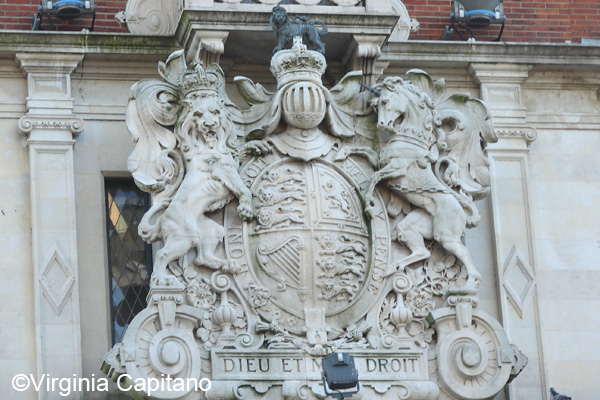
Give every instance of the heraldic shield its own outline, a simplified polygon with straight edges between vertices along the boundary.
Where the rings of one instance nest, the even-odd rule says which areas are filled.
[[[354,356],[363,399],[491,399],[526,366],[527,358],[509,342],[501,325],[478,307],[479,274],[461,238],[466,228],[477,225],[479,216],[473,200],[486,196],[489,186],[489,166],[484,145],[496,140],[487,105],[462,93],[446,96],[444,80],[434,81],[422,70],[409,70],[405,78],[387,77],[373,88],[363,85],[361,71],[350,72],[331,90],[320,81],[327,65],[323,54],[308,49],[297,37],[291,49],[275,52],[270,69],[278,81],[275,93],[243,76],[233,79],[247,106],[237,106],[226,96],[224,73],[218,65],[187,64],[182,50],[174,53],[158,67],[162,79],[142,80],[132,87],[126,122],[136,144],[127,164],[138,186],[153,195],[153,205],[140,222],[139,233],[145,241],[157,244],[147,308],[133,318],[123,340],[106,355],[102,369],[114,380],[129,385],[137,398],[184,400],[215,399],[324,399],[320,360],[333,352],[344,351]],[[163,383],[156,391],[135,383],[152,377]],[[190,388],[189,381],[206,382]]]
[[[231,205],[226,209],[225,224],[228,234],[225,240],[226,254],[243,268],[234,278],[240,287],[254,288],[248,292],[248,300],[262,317],[270,321],[276,321],[291,333],[300,334],[310,326],[323,328],[324,335],[318,343],[327,344],[326,330],[344,332],[349,320],[355,320],[373,306],[380,288],[373,273],[376,253],[372,250],[373,233],[379,232],[379,239],[383,244],[375,249],[380,257],[379,276],[384,277],[388,251],[385,234],[388,230],[385,221],[369,220],[363,214],[360,187],[353,177],[366,178],[359,166],[350,162],[336,164],[325,159],[306,162],[270,154],[249,164],[240,171],[243,180],[252,181],[250,189],[253,194],[253,205],[257,215],[255,220],[244,223],[236,212],[235,205]],[[269,291],[269,301],[255,295]],[[352,176],[346,168],[351,168]]]

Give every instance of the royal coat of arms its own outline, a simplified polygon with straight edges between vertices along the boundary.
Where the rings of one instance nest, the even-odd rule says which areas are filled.
[[[114,378],[211,379],[210,391],[165,387],[148,395],[156,399],[312,399],[324,397],[319,368],[321,358],[338,350],[355,355],[364,399],[486,399],[494,396],[524,365],[524,357],[508,340],[500,324],[476,307],[480,277],[461,238],[466,228],[477,224],[479,216],[473,200],[485,196],[489,187],[489,164],[484,151],[486,142],[496,141],[487,106],[465,94],[446,96],[444,80],[435,82],[422,70],[410,70],[406,79],[390,76],[374,87],[361,85],[362,73],[350,72],[332,89],[325,88],[320,79],[326,68],[325,56],[295,40],[292,48],[275,52],[270,65],[278,83],[274,93],[244,77],[234,78],[247,107],[238,107],[226,96],[223,72],[217,65],[187,64],[182,50],[174,53],[158,67],[163,80],[144,80],[133,86],[126,122],[136,144],[128,165],[139,187],[153,194],[153,204],[138,229],[148,243],[158,243],[147,308],[133,320],[123,340],[107,355],[103,370]]]

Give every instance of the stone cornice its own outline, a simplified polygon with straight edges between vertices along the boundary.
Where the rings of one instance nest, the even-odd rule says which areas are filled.
[[[88,55],[94,54],[105,55],[119,55],[119,59],[138,59],[142,56],[158,55],[161,59],[180,47],[173,37],[145,36],[126,34],[115,34],[93,33],[83,34],[79,32],[21,31],[2,31],[0,35],[0,58],[10,57],[16,53],[38,52],[53,53],[76,53]]]
[[[380,60],[399,64],[424,67],[444,65],[450,67],[466,67],[469,63],[486,62],[525,64],[562,68],[568,66],[599,71],[600,47],[575,44],[503,43],[477,42],[473,44],[464,42],[426,41],[409,41],[397,43],[387,43],[382,49]],[[122,34],[34,31],[2,31],[0,38],[0,58],[11,58],[16,52],[78,53],[88,55],[118,56],[120,60],[138,60],[140,56],[156,56],[162,59],[176,49],[183,47],[185,40],[191,41],[189,25],[198,18],[192,11],[186,11],[175,37]],[[267,13],[244,13],[251,20],[260,19],[260,24],[252,29],[269,31]],[[387,19],[398,16],[380,15],[369,18],[368,23],[382,28],[390,23]],[[205,13],[199,22],[211,22],[209,16],[218,17],[219,12]],[[364,23],[365,15],[354,15]],[[316,19],[321,18],[320,14],[310,16]],[[357,24],[354,33],[360,34]]]
[[[185,33],[194,25],[202,26],[200,29],[225,30],[257,31],[272,32],[269,22],[272,6],[264,7],[257,7],[253,6],[246,11],[240,12],[237,8],[243,5],[238,5],[234,8],[229,7],[225,4],[217,4],[214,9],[187,9],[183,11],[175,36],[179,39],[179,43],[183,44],[181,40],[185,37]],[[399,17],[392,13],[375,13],[367,14],[362,8],[336,8],[336,13],[332,13],[329,7],[313,7],[314,13],[302,8],[298,9],[291,7],[289,11],[290,15],[304,14],[312,19],[320,21],[326,24],[330,33],[364,34],[364,26],[369,26],[369,34],[375,34],[390,35]]]
[[[410,41],[399,43],[388,43],[382,50],[381,60],[410,65],[414,64],[424,67],[443,64],[449,67],[465,67],[471,63],[495,63],[528,64],[535,66],[550,66],[558,68],[572,67],[593,69],[599,72],[600,47],[576,44],[532,43],[503,43],[481,42],[472,43],[448,41]]]
[[[265,33],[274,46],[276,41],[269,22],[272,6],[265,6],[259,7],[253,3],[245,12],[239,12],[238,8],[247,5],[243,4],[236,4],[234,8],[227,4],[218,3],[211,9],[188,9],[183,11],[175,35],[178,43],[185,48],[189,48],[193,40],[195,30],[212,30],[219,31]],[[400,16],[392,13],[366,13],[362,7],[336,7],[336,13],[332,13],[330,9],[335,7],[314,7],[315,12],[309,12],[304,8],[294,8],[293,6],[288,9],[291,15],[304,14],[315,20],[325,23],[329,31],[328,37],[358,34],[364,34],[364,26],[369,26],[369,34],[389,36],[392,32]],[[265,55],[265,60],[270,58],[270,49]]]

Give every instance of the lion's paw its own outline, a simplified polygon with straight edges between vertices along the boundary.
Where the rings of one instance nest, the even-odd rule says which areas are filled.
[[[221,268],[223,272],[229,273],[233,275],[237,274],[241,272],[241,268],[236,262],[232,260],[228,260],[223,266],[222,268]]]
[[[156,271],[151,275],[150,286],[153,287],[161,287],[178,286],[179,282],[175,276],[167,274],[166,272],[160,272]]]
[[[265,141],[261,140],[255,140],[247,142],[244,146],[244,150],[245,150],[255,155],[259,156],[263,156],[270,153],[274,150],[271,145]]]
[[[252,209],[251,202],[248,200],[240,200],[240,204],[237,209],[237,211],[241,218],[245,221],[249,221],[253,218],[254,214],[254,213]]]

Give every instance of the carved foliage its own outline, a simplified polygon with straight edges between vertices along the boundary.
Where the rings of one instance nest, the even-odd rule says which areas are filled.
[[[410,320],[406,322],[406,331],[416,344],[421,346],[427,343],[431,343],[433,331],[428,328],[427,317],[431,312],[442,305],[444,296],[449,292],[458,290],[463,287],[467,279],[466,270],[454,257],[432,242],[427,245],[431,248],[431,255],[429,259],[409,268],[403,273],[393,275],[395,291],[388,294],[381,306],[379,317],[380,326],[383,333],[399,337],[403,333],[398,325],[394,323],[394,308],[405,307],[410,314]]]

